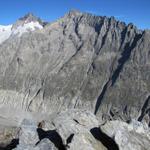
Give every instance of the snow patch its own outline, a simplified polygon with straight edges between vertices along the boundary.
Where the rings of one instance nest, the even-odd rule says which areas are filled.
[[[43,29],[43,26],[38,22],[31,22],[26,24],[25,24],[18,27],[17,28],[17,29],[12,30],[12,33],[13,35],[16,34],[19,36],[21,36],[23,33],[33,31],[37,29]]]
[[[0,25],[0,44],[9,38],[11,34],[11,31],[12,25],[8,25],[6,26]]]
[[[18,35],[20,37],[23,33],[33,31],[37,29],[43,29],[43,26],[38,22],[30,22],[19,26],[15,29],[12,29],[13,25],[8,25],[6,26],[0,25],[0,44],[4,42],[6,40],[12,35]]]

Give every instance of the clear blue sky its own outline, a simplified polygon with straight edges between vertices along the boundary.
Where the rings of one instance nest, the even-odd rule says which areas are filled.
[[[1,0],[0,7],[0,24],[9,24],[14,22],[19,18],[25,15],[26,13],[31,12],[37,16],[47,21],[52,21],[62,16],[71,9],[76,9],[85,12],[90,12],[99,15],[114,16],[118,19],[127,23],[132,22],[138,27],[142,29],[150,29],[150,0]]]

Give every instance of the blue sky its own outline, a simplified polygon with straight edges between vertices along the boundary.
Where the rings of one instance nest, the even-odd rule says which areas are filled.
[[[0,7],[0,24],[9,24],[14,22],[19,18],[25,15],[26,13],[31,12],[37,16],[47,21],[52,21],[57,19],[62,16],[71,9],[76,9],[84,12],[88,12],[93,13],[97,15],[114,16],[119,20],[124,21],[127,23],[132,22],[139,28],[144,29],[150,29],[150,0],[1,0]]]

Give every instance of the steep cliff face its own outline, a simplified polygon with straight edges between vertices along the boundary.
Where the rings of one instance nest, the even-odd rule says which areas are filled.
[[[11,36],[0,45],[0,108],[9,106],[9,107],[22,109],[26,111],[46,113],[51,113],[72,108],[77,108],[88,109],[97,115],[101,119],[107,120],[112,119],[120,119],[128,121],[132,118],[142,121],[144,117],[149,117],[150,102],[150,32],[138,30],[133,24],[127,24],[115,20],[115,18],[100,17],[75,11],[71,11],[63,17],[55,22],[51,23],[43,23],[37,19],[36,22],[39,22],[38,26],[34,26],[34,30],[28,30],[20,35],[16,34]],[[23,18],[24,24],[36,21],[34,16],[30,15]],[[20,21],[22,25],[22,19],[13,26],[18,28]]]

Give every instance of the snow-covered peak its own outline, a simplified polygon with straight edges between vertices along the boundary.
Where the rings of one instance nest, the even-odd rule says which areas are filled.
[[[25,23],[33,22],[37,22],[42,23],[42,20],[39,18],[35,16],[31,13],[26,14],[24,17],[23,17],[18,20],[21,21]]]
[[[34,26],[39,26],[37,27],[42,26],[43,26],[44,22],[39,18],[30,13],[28,13],[28,14],[21,18],[17,20],[15,24],[14,23],[12,29],[17,29],[18,27],[25,26],[23,27],[29,26],[33,27]]]
[[[6,26],[0,25],[0,44],[6,40],[11,36],[18,36],[20,37],[23,33],[30,32],[31,32],[38,29],[38,30],[43,29],[43,28],[45,24],[45,22],[44,22],[39,18],[30,13],[28,13],[28,14],[18,20],[12,25],[8,25]]]
[[[37,29],[43,29],[43,23],[40,18],[39,18],[35,16],[31,13],[28,13],[28,14],[16,21],[17,22],[13,25],[12,29],[12,33],[13,35],[16,34],[19,36],[21,36],[23,33],[36,30]]]
[[[30,32],[31,32],[37,29],[43,29],[43,26],[38,22],[28,22],[30,23],[25,23],[21,25],[16,27],[17,28],[13,28],[13,25],[8,25],[6,26],[0,25],[0,44],[4,42],[6,40],[12,35],[14,36],[15,35],[20,37],[23,33]]]
[[[16,27],[18,28],[12,28],[12,35],[16,35],[21,36],[23,33],[33,31],[37,29],[43,29],[43,27],[39,22],[35,22],[31,21],[33,22],[25,23],[22,25]]]

